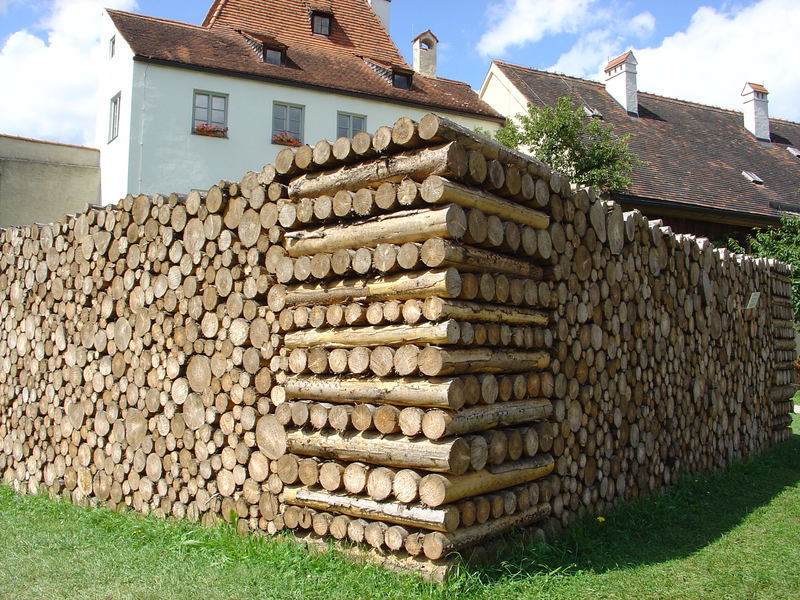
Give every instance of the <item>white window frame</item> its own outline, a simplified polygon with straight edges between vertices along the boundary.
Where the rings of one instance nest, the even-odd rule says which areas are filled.
[[[357,131],[367,131],[367,119],[366,115],[347,112],[345,111],[337,111],[336,131],[337,137],[343,137],[340,131],[339,119],[345,116],[348,120],[347,133],[343,136],[352,138],[355,133],[353,130],[353,117],[362,119],[364,124],[363,129]]]
[[[121,106],[121,92],[119,92],[110,99],[109,115],[108,144],[118,137],[119,133],[120,112]]]
[[[195,129],[197,125],[203,123],[212,126],[220,126],[224,129],[224,133],[223,137],[227,138],[229,105],[229,95],[224,93],[206,90],[196,89],[193,92],[193,97],[191,119],[191,130],[194,135],[196,133]],[[223,117],[223,121],[216,121],[212,119],[213,101],[216,98],[224,100]],[[203,96],[207,97],[207,102],[206,107],[198,106],[198,96]],[[207,111],[205,120],[196,117],[198,109]]]
[[[109,58],[113,58],[115,55],[115,48],[116,36],[112,35],[109,41]]]
[[[302,145],[304,137],[305,117],[305,106],[293,103],[279,101],[275,100],[272,105],[271,131],[270,140],[280,133],[295,133],[288,130],[289,124],[289,109],[294,108],[300,110],[300,130],[298,134],[299,140],[298,140]],[[275,110],[278,106],[286,108],[285,128],[281,130],[276,129],[275,124]]]
[[[330,38],[332,31],[333,17],[331,14],[317,11],[311,13],[311,23],[312,33],[316,35],[322,35]],[[318,18],[320,23],[327,22],[327,33],[320,31],[315,31],[315,25]]]

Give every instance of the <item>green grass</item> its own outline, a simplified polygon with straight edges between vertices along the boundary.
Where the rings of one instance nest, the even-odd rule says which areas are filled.
[[[318,599],[423,598],[496,599],[519,598],[566,599],[629,598],[640,600],[655,598],[771,599],[800,597],[800,435],[722,473],[686,480],[665,495],[623,504],[602,522],[589,518],[573,526],[566,536],[550,544],[532,543],[511,548],[506,559],[490,570],[465,570],[440,586],[425,583],[415,576],[391,574],[373,565],[356,565],[335,553],[315,554],[286,539],[241,538],[230,527],[210,528],[100,510],[88,510],[38,496],[21,496],[0,485],[0,598],[183,599]],[[795,433],[800,432],[800,421],[794,420]]]

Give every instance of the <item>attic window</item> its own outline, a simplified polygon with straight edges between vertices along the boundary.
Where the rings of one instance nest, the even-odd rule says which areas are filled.
[[[788,152],[792,154],[793,156],[798,157],[800,158],[800,149],[796,148],[797,147],[788,146],[787,148]]]
[[[410,73],[397,71],[393,71],[392,76],[392,85],[397,88],[402,89],[411,89],[411,83],[412,77]]]
[[[762,185],[764,183],[762,179],[757,175],[753,172],[749,171],[742,171],[742,175],[750,182],[756,184]]]
[[[602,113],[598,110],[585,104],[583,108],[586,115],[592,118],[596,118],[603,119]]]
[[[331,30],[332,14],[315,11],[311,15],[312,32],[321,35],[330,36]]]
[[[263,59],[266,63],[278,66],[281,66],[285,64],[285,55],[283,50],[279,49],[264,47],[263,54]]]

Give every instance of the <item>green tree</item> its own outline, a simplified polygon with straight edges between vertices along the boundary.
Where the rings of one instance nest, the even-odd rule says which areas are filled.
[[[556,170],[567,175],[573,182],[609,189],[627,189],[632,185],[631,174],[634,167],[641,163],[628,149],[629,135],[615,136],[610,125],[595,117],[589,117],[581,106],[573,108],[572,97],[566,96],[558,99],[554,107],[528,105],[528,114],[518,114],[514,119],[507,119],[504,126],[495,134],[495,139],[506,146],[524,149]]]
[[[783,217],[778,227],[755,229],[753,234],[747,236],[743,244],[732,238],[727,239],[727,247],[737,253],[745,253],[760,257],[774,258],[793,266],[791,279],[794,319],[796,323],[800,322],[800,217]]]

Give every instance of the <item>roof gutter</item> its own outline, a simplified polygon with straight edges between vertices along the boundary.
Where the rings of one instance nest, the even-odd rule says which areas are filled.
[[[713,222],[750,227],[756,227],[776,224],[780,219],[780,215],[756,215],[734,210],[687,205],[661,199],[643,197],[612,190],[611,195],[614,200],[625,205],[635,207],[646,207],[657,208],[667,216],[674,216],[694,219],[700,221]]]
[[[286,80],[267,76],[250,74],[241,72],[197,65],[193,65],[139,55],[134,55],[134,61],[207,73],[235,77],[249,80],[327,92],[333,92],[340,95],[370,99],[429,110],[433,109],[457,115],[491,121],[501,124],[505,122],[505,118],[458,110],[433,104],[426,104],[405,100],[386,97],[368,93],[343,90],[314,84]]]

